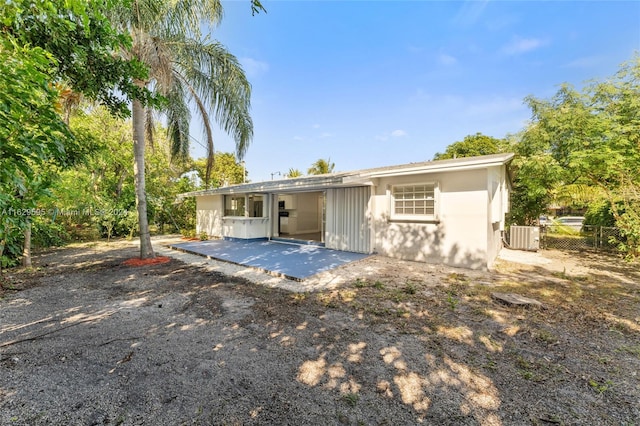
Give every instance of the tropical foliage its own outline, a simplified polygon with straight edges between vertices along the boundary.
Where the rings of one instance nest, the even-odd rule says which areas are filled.
[[[129,115],[128,98],[137,98],[146,103],[150,100],[149,92],[140,89],[133,84],[132,78],[146,78],[146,69],[140,62],[114,55],[116,51],[131,46],[131,39],[127,34],[116,31],[107,17],[117,4],[129,4],[128,1],[91,2],[84,0],[17,0],[4,3],[0,20],[0,33],[5,41],[10,40],[19,45],[40,48],[49,55],[49,81],[68,83],[72,90],[106,106],[114,113],[124,116]],[[120,94],[127,95],[124,99]]]
[[[0,210],[0,259],[4,265],[14,262],[19,255],[21,242],[28,246],[30,239],[25,233],[34,225],[34,242],[46,244],[64,241],[69,230],[94,229],[106,236],[132,234],[138,225],[149,242],[148,218],[161,230],[166,225],[177,229],[182,226],[174,201],[175,191],[194,190],[193,181],[180,177],[187,163],[189,114],[191,105],[203,116],[209,149],[204,175],[208,182],[213,169],[213,146],[209,114],[236,139],[238,157],[243,155],[252,137],[252,124],[248,113],[250,87],[236,59],[221,44],[202,38],[201,22],[218,23],[222,13],[220,1],[129,1],[89,2],[85,0],[19,0],[5,3],[0,21],[0,153]],[[151,109],[166,113],[169,138],[155,137]],[[68,127],[72,112],[70,106],[79,104],[83,97],[106,107],[113,118],[105,110],[84,108]],[[133,102],[133,135],[115,118],[129,115],[129,100]],[[254,14],[264,10],[258,0],[250,0],[251,9]],[[145,166],[145,146],[148,141],[154,149]],[[133,138],[137,156],[124,153]],[[153,255],[150,245],[141,244],[143,254]],[[148,191],[145,185],[145,171],[153,185]],[[128,184],[134,177],[137,184],[134,192]],[[134,174],[126,172],[133,161]],[[137,205],[138,215],[131,213]]]
[[[444,153],[436,153],[433,160],[438,160],[458,158],[494,154],[508,152],[510,148],[508,141],[504,139],[500,139],[485,135],[481,133],[477,133],[474,135],[468,135],[461,141],[455,142],[447,147]]]
[[[145,64],[149,71],[148,77],[133,79],[137,87],[149,89],[165,98],[165,102],[157,110],[164,114],[167,120],[172,156],[183,159],[188,156],[189,142],[190,105],[194,106],[202,120],[208,150],[205,183],[209,182],[213,166],[214,152],[213,135],[210,119],[210,112],[221,127],[235,138],[238,159],[243,157],[253,135],[253,124],[249,114],[250,104],[250,86],[237,59],[219,43],[203,37],[201,27],[208,25],[217,25],[222,17],[222,6],[220,0],[189,0],[177,1],[133,0],[133,4],[115,9],[114,18],[123,31],[130,31],[133,40],[130,48],[124,51],[125,56]],[[134,152],[134,174],[136,186],[136,196],[140,233],[140,258],[154,257],[148,223],[144,159],[146,142],[153,142],[152,112],[135,98],[132,107]]]
[[[98,2],[40,0],[28,1],[5,2],[0,19],[0,211],[0,266],[13,262],[24,233],[30,233],[32,214],[39,198],[48,194],[51,177],[57,167],[69,166],[79,159],[77,141],[60,116],[59,83],[66,82],[75,90],[109,107],[115,113],[123,113],[127,104],[115,92],[138,96],[145,102],[149,100],[145,92],[130,85],[130,76],[144,76],[144,69],[134,62],[116,58],[112,53],[117,48],[127,45],[128,39],[114,32],[105,17],[106,6]],[[28,243],[25,252],[28,261]]]
[[[294,168],[290,168],[287,173],[286,176],[288,178],[294,178],[303,176],[303,173],[298,169]]]
[[[521,224],[535,224],[539,216],[546,211],[548,206],[555,203],[586,210],[586,223],[598,225],[614,225],[620,229],[621,238],[617,242],[620,251],[631,257],[640,256],[640,137],[640,57],[636,56],[609,79],[591,83],[580,91],[569,85],[563,85],[551,99],[528,97],[526,101],[532,112],[531,122],[520,134],[501,140],[477,134],[449,146],[444,154],[435,154],[438,159],[511,151],[517,153],[512,165],[515,176],[510,222]]]
[[[52,186],[50,196],[42,199],[39,206],[40,214],[35,219],[39,230],[33,234],[36,244],[49,238],[59,243],[68,241],[99,238],[132,237],[137,234],[138,222],[135,205],[135,192],[133,176],[130,169],[133,158],[131,134],[131,121],[116,118],[103,108],[82,108],[71,118],[71,130],[86,144],[92,147],[82,163],[60,172]],[[188,163],[170,161],[170,143],[160,128],[154,149],[148,151],[146,161],[148,182],[149,218],[153,229],[158,232],[177,232],[194,227],[193,200],[176,202],[177,194],[197,189],[193,181],[184,175],[191,169]]]
[[[213,157],[213,166],[209,173],[209,182],[205,181],[209,162],[209,158],[202,158],[194,160],[191,167],[197,172],[199,185],[204,189],[243,183],[247,181],[247,172],[242,163],[237,161],[237,157],[232,153],[216,152]]]
[[[330,173],[334,171],[335,167],[335,163],[332,163],[330,159],[323,159],[321,158],[314,162],[308,170],[308,175],[318,175]]]
[[[541,100],[531,97],[527,101],[533,113],[532,123],[524,133],[522,145],[534,155],[545,155],[557,185],[570,186],[583,193],[589,187],[590,202],[605,201],[622,235],[619,245],[620,250],[631,256],[640,256],[640,154],[640,57],[636,56],[622,67],[618,73],[609,79],[592,83],[580,91],[565,84],[550,100]]]

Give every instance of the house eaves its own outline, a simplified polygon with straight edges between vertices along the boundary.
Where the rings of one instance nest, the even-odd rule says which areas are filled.
[[[404,176],[411,175],[470,170],[500,166],[510,163],[514,156],[511,152],[506,154],[498,154],[475,157],[468,157],[457,159],[428,161],[430,162],[414,163],[397,166],[363,170],[345,178],[343,183],[350,184],[371,185],[374,179],[386,177]]]
[[[329,188],[367,185],[374,185],[374,179],[385,177],[424,174],[469,170],[506,165],[513,159],[514,154],[507,153],[455,159],[431,161],[394,166],[359,170],[359,171],[319,175],[242,184],[212,189],[189,192],[177,195],[179,199],[194,196],[225,194],[258,193],[286,193],[322,190]]]
[[[350,173],[341,173],[339,174],[330,174],[297,178],[241,184],[212,189],[189,192],[177,195],[180,199],[193,196],[239,194],[244,193],[287,193],[308,191],[323,190],[328,188],[344,186],[342,179]]]

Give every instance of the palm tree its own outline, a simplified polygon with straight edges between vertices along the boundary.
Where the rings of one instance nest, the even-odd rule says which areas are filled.
[[[132,46],[126,54],[146,65],[149,71],[147,80],[134,80],[135,85],[163,96],[166,101],[157,110],[166,116],[168,133],[172,143],[172,157],[188,157],[189,142],[190,104],[194,106],[202,121],[207,144],[207,164],[205,182],[209,180],[213,163],[214,146],[209,111],[213,112],[213,116],[223,130],[232,135],[236,143],[236,154],[240,160],[244,155],[253,135],[253,124],[249,114],[251,87],[237,59],[219,43],[202,37],[201,28],[202,23],[218,24],[222,16],[222,6],[220,0],[134,0],[131,9],[119,9],[115,17],[118,23],[132,35]],[[135,98],[132,102],[132,111],[136,197],[140,232],[140,258],[150,258],[155,256],[150,240],[145,191],[144,158],[146,138],[152,143],[153,113]],[[252,0],[252,9],[256,12],[263,8],[257,0]]]
[[[294,168],[290,168],[286,175],[287,178],[295,178],[300,177],[303,175],[301,171],[298,169]]]
[[[335,164],[331,162],[329,157],[329,159],[319,159],[315,162],[312,165],[308,170],[308,174],[313,175],[317,175],[331,173],[335,170]]]

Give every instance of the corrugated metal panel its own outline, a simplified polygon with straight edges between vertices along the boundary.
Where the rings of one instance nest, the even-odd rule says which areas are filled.
[[[540,234],[538,226],[511,226],[510,229],[510,243],[509,241],[510,248],[523,250],[538,251],[540,244]]]
[[[371,235],[369,222],[370,214],[368,206],[370,197],[370,187],[354,187],[352,188],[342,188],[328,189],[326,193],[326,236],[325,243],[326,247],[341,250],[364,253],[370,253]]]

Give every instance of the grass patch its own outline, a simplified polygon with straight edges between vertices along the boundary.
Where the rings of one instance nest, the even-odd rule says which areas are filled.
[[[411,282],[407,282],[403,288],[403,292],[404,292],[407,294],[412,295],[416,294],[417,290],[417,285]]]
[[[447,295],[447,303],[449,307],[452,311],[455,311],[460,301],[460,300],[453,296],[456,294],[453,292],[448,292]]]
[[[615,350],[618,352],[625,353],[629,354],[634,355],[640,358],[640,344],[636,344],[638,345],[625,345],[620,347]]]
[[[342,401],[346,403],[348,405],[352,407],[356,406],[359,400],[359,395],[355,393],[346,393],[341,396]]]
[[[290,296],[294,304],[298,304],[304,302],[308,297],[309,293],[305,292],[306,293],[296,293]]]
[[[396,310],[396,316],[398,317],[409,318],[410,316],[410,311],[407,310],[402,308],[400,308]]]
[[[469,279],[465,274],[461,273],[455,273],[455,272],[447,275],[447,281],[451,283],[468,283]]]
[[[558,340],[557,336],[549,331],[545,330],[539,330],[535,335],[536,339],[543,342],[548,344],[552,344],[557,343],[559,339]]]
[[[357,288],[364,288],[368,286],[368,282],[359,278],[352,284]]]
[[[528,361],[521,356],[518,356],[516,360],[516,365],[520,374],[525,380],[532,381],[537,381],[538,377],[534,370],[536,368],[533,363]]]
[[[396,290],[390,295],[390,299],[395,303],[401,303],[405,301],[407,293],[406,293],[402,290]]]
[[[317,296],[317,300],[325,307],[329,307],[334,308],[338,306],[338,304],[336,300],[336,294],[334,293],[319,293]]]
[[[342,290],[338,292],[341,300],[346,303],[351,302],[355,299],[356,295],[356,292],[352,290]]]
[[[605,382],[594,380],[596,379],[590,379],[588,383],[591,388],[592,389],[599,394],[602,394],[608,391],[609,391],[613,384],[610,380],[604,381]]]

